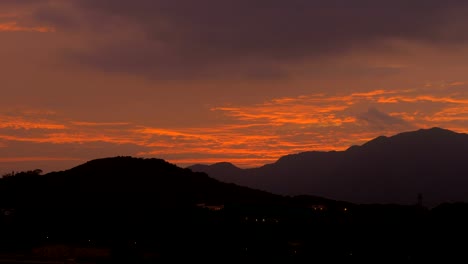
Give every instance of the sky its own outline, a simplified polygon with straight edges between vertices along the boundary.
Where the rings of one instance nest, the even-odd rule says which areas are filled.
[[[275,162],[280,156],[306,151],[344,150],[353,145],[359,145],[380,135],[390,135],[423,128],[440,127],[463,133],[468,132],[468,2],[451,0],[354,0],[98,0],[0,0],[0,173],[41,168],[44,172],[67,169],[95,158],[118,156],[161,158],[183,167],[197,163],[208,164],[224,161],[246,168]]]

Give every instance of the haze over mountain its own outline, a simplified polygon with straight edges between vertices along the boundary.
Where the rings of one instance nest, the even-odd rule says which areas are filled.
[[[316,151],[306,152],[284,156],[274,163],[251,169],[240,169],[229,163],[221,163],[210,165],[196,165],[188,167],[194,171],[202,171],[217,179],[227,182],[231,182],[280,194],[287,195],[310,194],[358,203],[390,203],[413,204],[417,202],[418,193],[422,194],[424,204],[430,206],[444,202],[457,201],[468,201],[468,167],[466,163],[468,159],[468,135],[436,127],[401,133],[390,137],[380,136],[360,146],[353,146],[344,151],[320,152]]]

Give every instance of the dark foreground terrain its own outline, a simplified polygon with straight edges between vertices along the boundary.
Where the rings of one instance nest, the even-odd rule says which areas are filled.
[[[468,238],[468,205],[463,203],[445,203],[430,209],[418,204],[413,205],[371,204],[363,205],[337,201],[311,196],[280,196],[214,180],[203,173],[196,173],[156,159],[137,159],[126,156],[92,161],[66,171],[40,175],[39,171],[14,173],[0,180],[0,247],[2,259],[66,262],[69,258],[81,263],[178,263],[185,260],[224,263],[387,263],[415,263],[467,261]]]
[[[32,256],[35,260],[62,261],[70,257],[80,262],[103,263],[152,263],[185,259],[242,263],[249,261],[289,261],[327,263],[375,262],[380,263],[421,263],[435,260],[440,261],[466,260],[468,208],[466,204],[445,204],[431,210],[415,207],[383,205],[315,209],[295,207],[288,208],[227,206],[217,211],[206,208],[187,208],[183,210],[161,210],[157,212],[106,212],[105,216],[100,212],[70,213],[61,216],[50,212],[39,212],[47,215],[22,216],[20,211],[15,213],[13,222],[2,224],[1,248],[4,254],[16,253],[20,256]]]

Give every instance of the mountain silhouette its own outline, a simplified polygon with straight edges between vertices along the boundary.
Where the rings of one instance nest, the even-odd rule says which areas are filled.
[[[271,192],[284,195],[312,194],[333,199],[349,201],[355,203],[387,203],[416,204],[418,195],[422,193],[423,201],[426,205],[431,206],[445,202],[460,201],[468,201],[468,167],[466,163],[468,159],[468,135],[435,127],[433,128],[401,133],[390,137],[380,136],[360,146],[353,146],[344,151],[336,151],[324,152],[314,151],[288,155],[282,157],[274,163],[251,169],[242,169],[224,163],[211,165],[196,165],[188,167],[194,171],[202,171],[217,179]]]
[[[20,173],[14,176],[4,178],[0,180],[0,206],[7,207],[39,207],[61,207],[65,203],[70,207],[111,207],[128,208],[143,207],[178,208],[182,206],[191,206],[198,203],[216,204],[235,203],[275,203],[282,199],[279,195],[221,182],[210,177],[204,173],[196,172],[176,166],[161,159],[150,159],[127,157],[115,157],[92,160],[68,170],[40,175],[32,173]]]
[[[112,157],[93,160],[68,170],[39,175],[41,170],[20,173],[0,179],[0,208],[13,208],[35,215],[54,215],[60,218],[68,214],[76,216],[77,212],[99,215],[104,218],[111,218],[120,213],[126,211],[135,213],[161,211],[169,211],[173,214],[185,213],[199,207],[219,206],[242,207],[278,207],[302,205],[321,204],[331,207],[341,206],[348,206],[350,203],[325,198],[311,195],[294,197],[284,196],[231,183],[225,183],[210,177],[205,173],[179,167],[163,160],[154,158],[149,159],[129,157]]]
[[[161,159],[149,159],[129,157],[112,157],[92,160],[71,169],[42,175],[40,170],[22,172],[4,176],[0,181],[0,231],[0,253],[3,248],[13,247],[28,248],[39,244],[62,243],[84,243],[89,246],[89,241],[98,241],[113,248],[118,259],[121,246],[135,239],[149,248],[156,248],[172,259],[177,250],[194,254],[208,251],[213,257],[212,249],[221,254],[227,250],[236,249],[225,245],[245,240],[250,241],[248,234],[242,233],[242,222],[235,230],[231,225],[250,215],[252,220],[266,222],[266,216],[271,221],[277,217],[307,217],[311,212],[310,206],[319,204],[326,207],[332,212],[342,212],[342,207],[351,208],[352,204],[314,196],[303,196],[293,197],[283,196],[230,183],[224,183],[210,177],[207,174],[176,166]],[[13,221],[7,224],[4,212],[14,212]],[[137,263],[130,261],[124,263]]]
[[[216,163],[212,165],[196,164],[188,168],[196,172],[204,172],[210,175],[214,175],[218,180],[226,182],[235,182],[235,179],[242,176],[244,172],[244,170],[235,166],[231,163],[227,162],[219,162],[221,163]]]

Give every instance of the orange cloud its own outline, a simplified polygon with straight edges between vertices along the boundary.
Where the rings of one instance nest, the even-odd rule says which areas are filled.
[[[29,161],[77,161],[82,159],[70,157],[41,157],[31,156],[29,157],[0,157],[0,163],[22,162]]]
[[[181,138],[179,137],[185,138],[189,138],[204,139],[208,140],[212,139],[209,135],[201,134],[186,132],[181,132],[176,130],[157,128],[140,128],[142,129],[137,129],[133,132],[137,133],[149,135],[166,136],[167,136],[175,138]]]
[[[425,102],[441,103],[462,104],[468,104],[468,99],[459,99],[451,97],[440,97],[429,95],[420,95],[418,96],[411,97],[407,96],[395,96],[384,98],[386,97],[380,97],[377,102],[382,103],[390,103],[407,102],[411,103],[422,102],[427,101]]]
[[[307,95],[290,98],[284,98],[274,99],[268,102],[252,106],[234,107],[217,107],[210,109],[213,111],[223,111],[227,115],[242,121],[254,121],[270,125],[281,126],[289,124],[294,125],[334,126],[339,126],[345,123],[355,122],[355,118],[351,116],[347,116],[342,113],[350,108],[358,100],[352,99],[358,97],[366,97],[375,94],[379,94],[390,93],[380,90],[374,93],[362,94],[355,94],[348,96],[332,96],[328,97],[323,94]]]
[[[448,86],[462,86],[467,84],[464,82],[456,81],[458,82],[453,82],[448,84]]]
[[[16,22],[3,22],[5,23],[0,23],[0,32],[35,32],[46,33],[55,32],[55,29],[51,27],[41,26],[22,26],[20,25]]]
[[[422,92],[415,90],[376,90],[367,92],[336,95],[317,94],[278,98],[265,102],[249,105],[232,105],[212,107],[210,113],[219,112],[224,114],[223,119],[218,119],[218,123],[207,126],[193,126],[182,128],[156,127],[128,122],[95,122],[70,120],[59,116],[53,111],[40,111],[30,110],[21,112],[16,116],[0,116],[0,144],[7,149],[10,142],[52,144],[56,147],[62,145],[77,144],[93,151],[100,146],[97,142],[102,142],[116,146],[125,145],[134,146],[134,155],[158,157],[177,164],[210,163],[224,161],[229,161],[244,167],[251,167],[273,162],[280,157],[288,154],[314,150],[326,151],[335,150],[344,150],[353,145],[359,145],[381,135],[390,135],[401,132],[402,126],[423,128],[439,126],[461,132],[468,130],[468,97],[462,93],[441,96],[436,93]],[[363,114],[369,114],[369,109],[379,109],[372,112],[377,115],[376,125],[371,126],[372,119],[362,119]],[[50,157],[48,153],[37,157]]]
[[[28,120],[23,117],[16,117],[0,116],[0,128],[24,129],[28,130],[33,129],[38,129],[59,130],[66,129],[66,126],[62,124],[54,123],[53,121],[47,120]]]
[[[92,122],[74,121],[70,122],[74,125],[81,126],[102,127],[100,126],[126,126],[132,124],[128,122]]]
[[[396,91],[378,90],[373,90],[375,91],[371,91],[362,93],[355,93],[351,94],[351,97],[358,97],[373,98],[377,96],[388,94],[394,94],[398,92]]]

